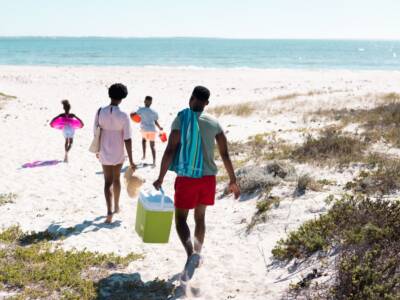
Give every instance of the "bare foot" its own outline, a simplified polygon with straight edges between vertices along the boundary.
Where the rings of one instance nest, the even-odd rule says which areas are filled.
[[[114,214],[118,214],[120,212],[120,208],[118,207],[119,208],[115,208],[114,213]]]
[[[106,224],[111,224],[112,222],[113,214],[112,213],[108,213],[105,221]]]
[[[68,154],[66,153],[64,158],[64,162],[67,163],[68,163]]]

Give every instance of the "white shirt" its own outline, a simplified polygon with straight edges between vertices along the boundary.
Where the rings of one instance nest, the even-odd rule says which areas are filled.
[[[130,120],[127,114],[121,111],[118,106],[110,105],[101,109],[99,115],[96,113],[94,128],[96,129],[98,120],[101,128],[100,147],[100,160],[103,165],[116,165],[121,164],[125,161],[124,141],[131,138],[131,133]]]

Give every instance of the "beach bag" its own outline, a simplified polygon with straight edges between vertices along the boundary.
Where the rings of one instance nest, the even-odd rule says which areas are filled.
[[[97,113],[97,121],[95,133],[93,139],[89,148],[89,151],[93,153],[99,153],[100,151],[100,144],[101,132],[101,128],[99,124],[99,117],[101,108],[100,107]]]

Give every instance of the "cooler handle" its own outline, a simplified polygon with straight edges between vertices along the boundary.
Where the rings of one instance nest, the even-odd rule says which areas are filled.
[[[163,189],[164,188],[160,187],[161,197],[161,209],[165,208],[164,207],[165,194]]]

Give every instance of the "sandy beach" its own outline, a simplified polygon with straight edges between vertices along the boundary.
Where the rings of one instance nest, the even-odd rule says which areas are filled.
[[[168,280],[175,284],[186,260],[185,253],[173,228],[169,243],[164,245],[144,244],[134,231],[135,217],[137,199],[129,198],[123,183],[121,198],[121,212],[110,226],[103,223],[106,210],[103,194],[103,177],[100,162],[87,150],[92,138],[94,117],[98,107],[108,105],[107,87],[116,81],[127,85],[129,94],[120,107],[123,111],[132,112],[142,105],[145,95],[153,96],[153,108],[159,112],[161,125],[168,129],[177,112],[186,107],[193,86],[206,85],[211,91],[210,108],[222,105],[236,106],[245,103],[252,103],[257,109],[249,116],[222,115],[218,117],[230,141],[245,141],[251,136],[262,133],[269,133],[291,144],[302,142],[306,133],[328,126],[332,120],[313,121],[312,113],[322,110],[348,108],[368,108],[376,105],[377,95],[394,92],[400,93],[400,71],[359,71],[337,70],[313,71],[297,70],[145,68],[123,67],[56,67],[0,66],[0,92],[17,97],[1,104],[0,113],[0,181],[0,193],[13,193],[17,195],[15,202],[0,206],[0,230],[18,223],[23,231],[62,231],[74,226],[74,231],[59,243],[66,249],[79,249],[124,255],[132,252],[145,255],[143,259],[132,262],[123,272],[130,274],[139,273],[143,282],[151,282],[157,278]],[[307,220],[314,218],[326,210],[325,198],[330,194],[339,195],[345,183],[354,177],[357,168],[348,168],[341,171],[325,167],[317,167],[305,164],[295,164],[296,172],[336,181],[336,185],[320,192],[309,192],[300,197],[293,197],[294,183],[275,186],[272,192],[282,199],[279,207],[273,210],[265,223],[257,225],[250,234],[246,234],[246,226],[255,212],[256,197],[244,196],[237,202],[232,196],[218,197],[215,206],[207,210],[207,232],[203,253],[205,262],[196,272],[191,284],[195,299],[278,299],[284,296],[290,283],[298,281],[308,270],[305,265],[292,271],[291,266],[273,264],[271,251],[278,240]],[[74,113],[84,121],[86,127],[77,131],[68,164],[62,163],[64,140],[61,132],[49,127],[48,123],[56,115],[62,112],[61,99],[69,99]],[[146,179],[145,186],[150,186],[157,177],[158,169],[147,166],[138,168],[137,174]],[[139,125],[132,123],[135,162],[140,163],[141,147]],[[168,173],[163,187],[169,195],[173,196],[174,173]],[[52,162],[42,167],[22,168],[22,165],[37,161]],[[158,141],[156,146],[158,166],[166,144]],[[219,190],[223,191],[224,183],[220,181]],[[352,126],[345,130],[354,131]],[[147,163],[152,161],[148,154]]]

